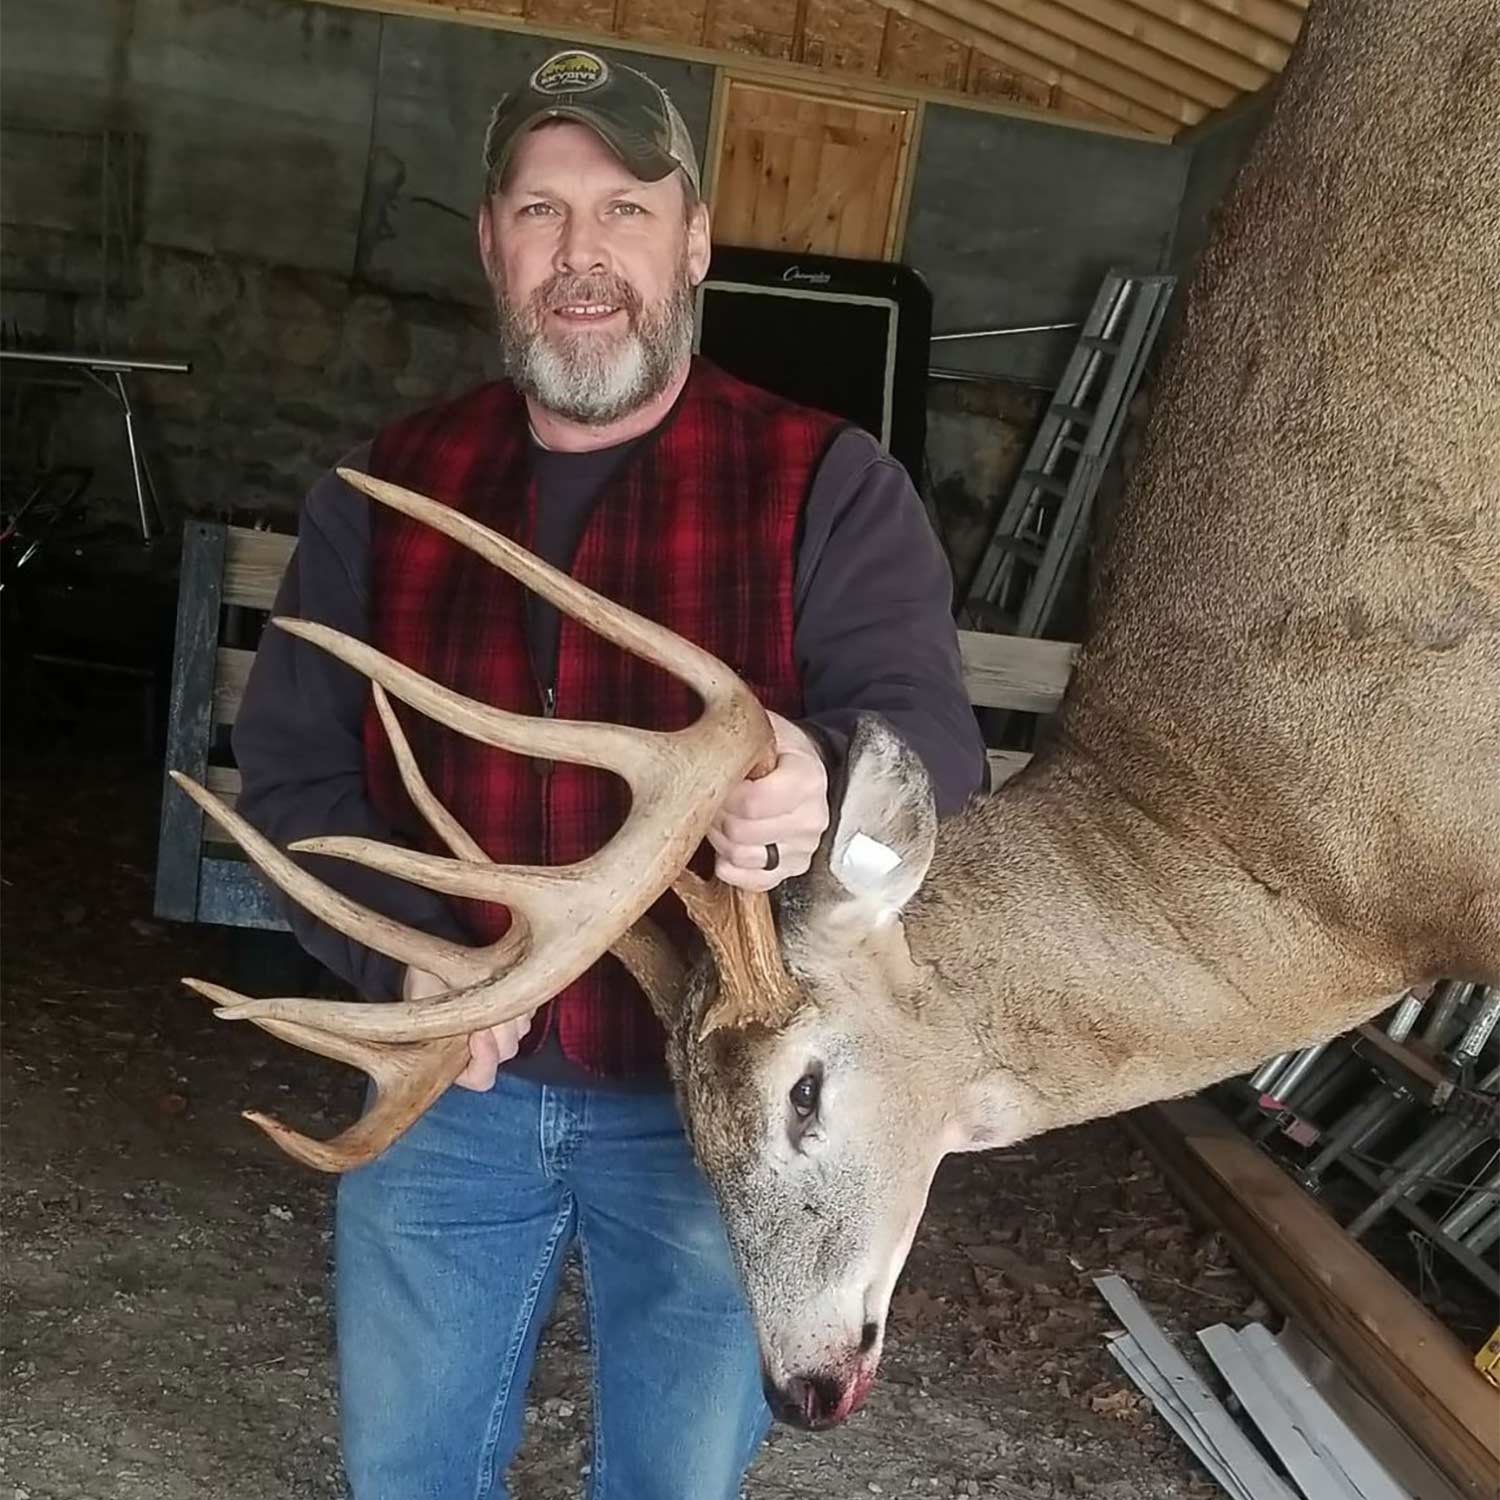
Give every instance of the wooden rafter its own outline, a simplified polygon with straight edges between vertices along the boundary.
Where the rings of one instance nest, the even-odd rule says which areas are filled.
[[[1232,105],[1279,74],[1302,25],[1309,0],[785,0],[771,8],[762,0],[366,0],[332,0],[339,4],[406,14],[444,15],[467,22],[738,66],[752,60],[811,83],[817,77],[917,96],[1066,119],[1088,128],[1119,129],[1169,140]],[[830,21],[836,35],[844,12],[855,50],[826,47]]]

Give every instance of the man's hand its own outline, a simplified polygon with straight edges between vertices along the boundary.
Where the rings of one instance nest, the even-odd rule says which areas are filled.
[[[517,1054],[522,1040],[529,1030],[532,1017],[528,1015],[469,1034],[470,1061],[455,1080],[458,1085],[474,1091],[488,1091],[494,1084],[498,1068]],[[427,971],[408,968],[403,984],[403,998],[409,1000],[444,994],[449,987]]]
[[[806,872],[829,821],[827,772],[818,748],[804,730],[778,715],[770,713],[777,754],[775,769],[756,781],[745,780],[731,791],[707,835],[717,855],[715,874],[724,882],[751,890],[769,891],[787,878]],[[778,858],[774,869],[767,870],[767,845],[775,844]]]

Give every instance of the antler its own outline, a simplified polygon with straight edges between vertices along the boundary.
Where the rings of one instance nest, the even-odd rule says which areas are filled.
[[[687,729],[663,733],[607,724],[543,720],[490,708],[446,689],[364,643],[314,623],[276,617],[272,623],[319,646],[367,675],[407,791],[453,857],[426,854],[347,836],[296,841],[291,850],[344,858],[451,895],[501,902],[512,910],[512,925],[498,942],[474,949],[405,926],[351,900],[305,871],[197,783],[175,771],[172,779],[234,838],[269,879],[315,915],[366,945],[445,980],[451,992],[435,999],[377,1005],[288,998],[254,999],[192,978],[184,982],[214,1002],[223,1019],[245,1019],[299,1046],[363,1068],[377,1084],[377,1102],[355,1126],[330,1142],[316,1142],[260,1114],[247,1114],[295,1159],[324,1170],[342,1171],[377,1156],[445,1090],[466,1064],[468,1033],[531,1012],[612,950],[660,1009],[681,980],[681,963],[644,913],[682,873],[728,791],[746,774],[760,774],[775,761],[769,721],[751,692],[723,663],[673,633],[603,598],[465,515],[408,490],[341,468],[342,478],[374,499],[444,532],[607,638],[683,679],[704,700],[704,713]],[[634,798],[630,818],[603,850],[572,866],[537,868],[493,864],[424,782],[389,702],[388,692],[461,733],[504,749],[609,769],[625,779]],[[735,891],[732,898],[760,930],[758,973],[776,966],[768,898]],[[735,954],[714,937],[711,920],[706,932],[722,967]],[[691,896],[683,897],[696,919],[706,907]]]

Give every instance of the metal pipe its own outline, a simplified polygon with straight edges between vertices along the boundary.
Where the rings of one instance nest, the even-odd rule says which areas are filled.
[[[1003,337],[1049,331],[1071,329],[1083,326],[1079,322],[1071,321],[1028,325],[1021,325],[979,330],[949,332],[930,336],[930,343],[968,339]]]
[[[1409,1096],[1393,1093],[1382,1083],[1371,1096],[1345,1114],[1327,1135],[1322,1148],[1300,1175],[1306,1187],[1316,1190],[1325,1171],[1349,1151],[1364,1148],[1388,1127],[1409,1113],[1415,1102]]]
[[[1454,1050],[1455,1058],[1462,1063],[1471,1063],[1478,1058],[1500,1019],[1500,988],[1479,987],[1476,996],[1477,1008],[1464,1035]]]
[[[1442,1120],[1433,1126],[1398,1159],[1385,1179],[1386,1185],[1373,1201],[1344,1227],[1351,1238],[1357,1238],[1387,1212],[1398,1199],[1418,1199],[1431,1187],[1422,1188],[1422,1178],[1440,1173],[1455,1160],[1460,1159],[1486,1132],[1453,1120]]]
[[[1258,1096],[1266,1092],[1283,1067],[1293,1056],[1289,1051],[1275,1056],[1264,1063],[1250,1078],[1249,1085]]]
[[[1500,1193],[1500,1167],[1492,1171],[1488,1179],[1455,1207],[1440,1221],[1440,1227],[1444,1233],[1459,1239],[1493,1208]]]
[[[1388,1036],[1395,1041],[1404,1041],[1410,1033],[1427,1002],[1424,998],[1408,992],[1399,1005],[1387,1029]]]
[[[1460,1241],[1463,1246],[1476,1254],[1482,1254],[1500,1239],[1500,1206],[1498,1206]]]
[[[1443,1035],[1457,1009],[1472,987],[1469,983],[1449,980],[1442,983],[1434,997],[1436,1003],[1423,1032],[1423,1039],[1434,1051],[1441,1048]]]
[[[1326,1042],[1301,1050],[1278,1078],[1270,1096],[1277,1104],[1286,1104],[1294,1091],[1304,1079],[1328,1046]]]
[[[191,365],[184,362],[127,359],[104,355],[86,355],[17,350],[0,350],[0,360],[13,360],[19,362],[55,364],[88,369],[101,373],[134,372],[190,373]]]

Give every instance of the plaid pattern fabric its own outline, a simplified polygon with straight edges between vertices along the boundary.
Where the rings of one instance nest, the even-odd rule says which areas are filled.
[[[799,520],[815,469],[840,423],[744,384],[697,360],[682,397],[661,427],[639,445],[600,493],[574,559],[573,574],[598,592],[670,627],[731,664],[771,710],[793,717],[802,704],[793,651],[792,591]],[[373,525],[372,639],[381,650],[468,697],[514,711],[538,715],[542,699],[526,644],[523,588],[440,534],[376,505]],[[625,820],[629,799],[623,782],[606,773],[564,763],[542,763],[479,744],[398,707],[419,765],[435,793],[495,861],[553,865],[575,862],[600,848]],[[524,403],[509,384],[500,382],[389,427],[375,442],[370,463],[375,474],[443,501],[529,546],[536,518]],[[617,961],[608,955],[540,1012],[524,1047],[532,1051],[555,1024],[564,1055],[589,1070],[614,1076],[660,1065],[664,1037],[647,1001]],[[565,617],[558,637],[556,715],[673,730],[689,724],[700,710],[689,688]],[[440,849],[406,796],[372,704],[364,728],[371,797],[396,830],[420,848]],[[504,907],[457,900],[454,906],[476,942],[494,942],[510,924]],[[653,913],[680,943],[697,940],[674,898],[667,896]]]

